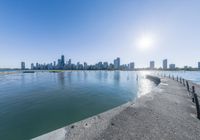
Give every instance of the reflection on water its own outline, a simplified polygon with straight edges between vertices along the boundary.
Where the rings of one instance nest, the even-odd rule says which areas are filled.
[[[0,139],[29,139],[72,123],[102,112],[132,100],[143,95],[151,90],[154,84],[148,80],[144,78],[146,72],[116,71],[65,71],[67,72],[53,73],[43,72],[29,73],[25,74],[23,73],[19,73],[7,75],[0,75]],[[136,81],[138,75],[139,79]]]
[[[196,83],[200,84],[200,71],[159,71],[155,73],[164,74],[167,76],[170,75],[172,76],[173,74],[175,77],[179,76],[177,77],[181,77],[185,79],[190,80]]]
[[[63,72],[59,72],[61,73],[57,73],[59,84],[60,86],[61,84],[62,90],[64,88],[65,84],[65,73]]]

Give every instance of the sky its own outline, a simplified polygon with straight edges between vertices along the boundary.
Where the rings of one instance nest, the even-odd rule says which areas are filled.
[[[0,68],[19,68],[21,61],[25,61],[27,68],[32,63],[50,63],[59,58],[63,54],[66,59],[72,58],[72,63],[83,62],[90,64],[94,64],[100,61],[107,61],[111,64],[116,57],[121,57],[121,63],[135,62],[136,67],[145,67],[149,66],[149,61],[154,60],[157,68],[162,66],[162,60],[167,58],[169,63],[174,63],[179,67],[187,65],[197,67],[197,62],[200,61],[200,0],[0,0]],[[143,38],[152,40],[150,44],[147,48],[141,48],[140,42]]]

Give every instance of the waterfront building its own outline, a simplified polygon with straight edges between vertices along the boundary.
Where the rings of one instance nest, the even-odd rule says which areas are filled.
[[[170,70],[175,70],[176,68],[175,64],[170,64],[169,67]]]
[[[109,65],[109,68],[107,69],[112,70],[114,69],[114,66],[111,62]]]
[[[154,61],[150,61],[150,69],[155,69],[155,62]]]
[[[135,66],[134,62],[131,62],[129,65],[129,69],[132,70],[136,69],[135,68]]]
[[[31,64],[31,68],[33,71],[34,67],[34,64],[32,62]]]
[[[168,68],[168,64],[167,59],[164,59],[163,62],[163,70],[166,70]]]
[[[103,63],[102,62],[98,62],[97,67],[98,71],[99,70],[103,69]]]
[[[104,70],[108,69],[108,62],[104,62],[103,65],[103,69],[106,69]]]
[[[200,69],[200,62],[198,62],[198,69]]]
[[[62,65],[61,64],[61,59],[58,59],[57,66],[58,69],[61,69]]]
[[[53,62],[53,66],[55,69],[56,65],[56,61]]]
[[[68,60],[68,65],[71,65],[71,59]]]
[[[115,70],[119,70],[120,68],[120,58],[118,56],[114,61],[114,68]]]
[[[25,62],[21,62],[21,69],[24,70],[25,70]]]
[[[36,69],[39,69],[39,65],[40,64],[36,63]]]
[[[61,68],[64,68],[65,64],[65,58],[63,54],[61,57]]]
[[[77,70],[81,69],[80,68],[80,62],[77,62],[76,69]]]
[[[88,66],[86,62],[84,62],[84,70],[87,70],[88,68]]]

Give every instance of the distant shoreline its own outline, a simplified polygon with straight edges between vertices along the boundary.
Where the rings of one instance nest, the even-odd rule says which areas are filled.
[[[44,71],[47,72],[45,71],[52,72],[58,72],[73,71],[200,71],[200,69],[191,69],[187,70],[183,69],[167,70],[153,69],[142,69],[126,70],[61,70],[57,69],[53,70],[36,70],[28,69],[24,70],[18,69],[0,69],[0,74],[3,73],[16,73],[16,71],[18,72],[29,71],[33,71],[38,72],[36,71],[40,72]]]

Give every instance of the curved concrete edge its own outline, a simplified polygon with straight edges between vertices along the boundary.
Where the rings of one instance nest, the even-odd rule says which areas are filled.
[[[136,99],[136,101],[131,101],[112,109],[94,116],[80,121],[64,127],[45,134],[32,139],[33,140],[79,140],[88,139],[88,138],[92,139],[99,135],[110,125],[112,125],[111,121],[113,117],[114,117],[122,112],[122,111],[131,106],[134,107],[134,106],[136,102],[140,102],[141,99]],[[158,85],[161,81],[159,77],[149,75],[147,76],[151,78],[146,78],[153,81],[154,82]],[[155,88],[145,95],[142,96],[144,100],[146,99],[145,96],[153,96],[148,94],[152,93],[154,90],[158,90],[158,88]]]
[[[150,75],[146,75],[146,78],[154,82],[156,85],[160,84],[161,80],[159,77]]]
[[[130,106],[133,103],[129,102],[113,109],[107,111],[92,117],[86,119],[72,124],[62,128],[56,130],[38,137],[37,137],[32,140],[67,140],[65,139],[74,140],[83,139],[92,138],[98,135],[104,130],[106,129],[109,124],[110,126],[110,121],[113,117],[117,115],[126,108]]]

